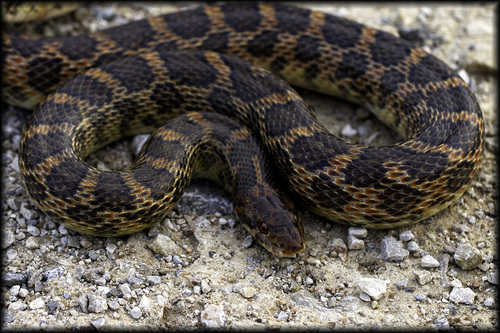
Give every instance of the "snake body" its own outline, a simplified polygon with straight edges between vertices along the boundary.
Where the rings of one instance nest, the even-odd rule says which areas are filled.
[[[179,199],[194,173],[209,174],[232,192],[235,213],[254,237],[267,249],[280,256],[291,255],[304,249],[303,231],[287,194],[314,212],[332,221],[371,228],[391,228],[417,222],[447,207],[462,195],[479,167],[483,152],[483,120],[480,108],[470,88],[444,63],[421,49],[391,35],[336,16],[279,4],[230,4],[221,6],[208,6],[135,22],[89,35],[65,38],[24,38],[4,35],[4,97],[11,103],[31,108],[49,96],[36,110],[23,136],[20,151],[20,170],[27,192],[37,205],[50,216],[80,232],[106,236],[128,234],[151,225],[165,217]],[[290,84],[341,97],[368,107],[385,123],[407,140],[385,147],[367,147],[345,143],[328,132],[294,90],[280,79]],[[122,172],[105,172],[89,167],[83,160],[89,153],[121,137],[151,129],[184,112],[190,112],[157,130],[132,167]],[[181,148],[159,149],[167,138]],[[251,135],[257,141],[240,148],[241,142],[250,140]],[[233,118],[236,122],[206,112],[213,112]],[[273,188],[284,183],[283,191]],[[280,173],[273,176],[268,167]]]

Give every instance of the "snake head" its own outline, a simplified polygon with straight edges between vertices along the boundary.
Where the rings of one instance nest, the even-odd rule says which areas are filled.
[[[245,197],[235,201],[234,210],[239,219],[252,236],[265,248],[272,253],[281,257],[286,257],[305,250],[305,242],[303,229],[295,210],[295,206],[289,198],[273,189],[267,189],[262,196],[263,191],[257,191],[259,195],[254,192],[245,196]]]

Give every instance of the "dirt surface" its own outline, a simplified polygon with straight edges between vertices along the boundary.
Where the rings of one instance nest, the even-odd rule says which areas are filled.
[[[347,17],[397,35],[399,29],[457,70],[474,90],[484,113],[486,125],[486,151],[481,170],[464,196],[448,209],[417,225],[395,230],[367,230],[350,230],[348,226],[332,224],[306,211],[300,212],[306,231],[307,250],[291,258],[277,258],[251,240],[246,230],[233,217],[229,198],[215,185],[199,182],[192,186],[179,205],[163,223],[129,237],[101,238],[81,235],[52,222],[29,201],[19,180],[17,149],[26,114],[8,107],[2,118],[2,329],[128,329],[132,330],[176,328],[273,329],[385,329],[390,328],[427,329],[440,328],[498,330],[497,301],[498,269],[496,220],[498,213],[496,153],[498,155],[496,97],[498,68],[494,60],[494,5],[347,6],[308,3],[303,6]],[[26,31],[42,31],[45,35],[79,34],[179,9],[191,4],[145,4],[128,2],[84,6],[71,14],[39,24],[24,24],[8,28]],[[300,90],[306,102],[313,106],[322,122],[335,134],[351,142],[380,145],[396,142],[399,138],[362,108],[329,97]],[[90,162],[101,168],[119,169],[131,163],[136,140],[127,140],[108,147],[93,155]],[[389,241],[402,258],[386,254]]]

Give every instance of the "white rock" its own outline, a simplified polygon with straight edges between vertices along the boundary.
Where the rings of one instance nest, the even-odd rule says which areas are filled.
[[[207,280],[208,279],[203,279],[201,282],[201,291],[205,294],[210,292],[211,290],[211,288]]]
[[[493,307],[495,302],[494,298],[490,297],[488,298],[484,301],[484,306],[492,308]]]
[[[404,241],[404,242],[412,240],[414,237],[413,233],[410,231],[409,230],[402,232],[399,236],[399,240]]]
[[[449,300],[455,303],[472,304],[474,303],[474,299],[476,294],[469,288],[464,288],[454,287],[450,294]]]
[[[421,266],[425,268],[432,268],[439,267],[439,265],[440,265],[438,261],[430,255],[426,254],[428,255],[424,255],[421,259]]]
[[[29,303],[29,307],[31,310],[42,309],[45,307],[45,303],[42,299],[38,298]]]
[[[361,278],[358,282],[358,286],[360,290],[370,296],[371,299],[376,300],[380,299],[386,292],[386,282],[382,280],[378,279],[370,278]]]
[[[145,296],[142,296],[142,297],[139,304],[139,308],[142,309],[147,308],[149,307],[151,302],[149,298]]]
[[[201,313],[201,317],[200,321],[203,326],[208,329],[215,329],[224,327],[227,318],[224,312],[217,305],[213,304],[209,304]]]
[[[255,288],[251,287],[244,287],[240,289],[239,292],[242,296],[246,298],[250,298],[254,296],[257,292],[257,291]]]
[[[138,306],[134,306],[130,311],[130,316],[135,319],[139,319],[142,315],[142,312]]]
[[[10,303],[8,307],[8,310],[15,312],[20,311],[24,311],[27,307],[27,306],[24,302],[20,301],[15,301],[17,302]]]
[[[353,128],[348,124],[342,129],[342,131],[341,132],[343,136],[350,137],[355,136],[357,134],[357,130]]]
[[[39,237],[29,237],[26,241],[25,246],[26,248],[31,249],[35,249],[39,248],[39,241],[40,241]]]

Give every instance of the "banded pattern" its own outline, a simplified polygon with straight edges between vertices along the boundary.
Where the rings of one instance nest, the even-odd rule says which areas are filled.
[[[173,159],[167,155],[140,159],[132,169],[131,179],[89,168],[81,161],[89,153],[121,137],[149,129],[184,111],[213,111],[233,118],[250,130],[264,152],[264,159],[281,173],[271,183],[286,182],[286,191],[311,210],[333,221],[372,228],[389,228],[417,222],[448,206],[464,193],[481,162],[483,150],[483,120],[481,110],[469,87],[445,64],[423,50],[393,36],[348,20],[314,11],[281,5],[231,4],[222,6],[209,6],[136,22],[86,36],[28,39],[4,35],[4,94],[9,102],[31,108],[56,88],[61,88],[38,108],[23,138],[20,163],[22,175],[29,195],[48,214],[79,231],[105,235],[135,231],[137,226],[146,227],[166,214],[178,199],[190,177],[180,171],[175,173],[176,186],[162,195],[153,191],[154,185],[140,178],[154,179]],[[294,91],[265,70],[215,53],[185,52],[178,56],[171,50],[211,50],[240,58],[270,71],[294,85],[341,97],[368,107],[382,120],[408,140],[391,146],[374,148],[348,144],[328,133]],[[300,224],[270,232],[275,220],[267,218],[261,231],[240,216],[241,209],[235,200],[235,210],[254,237],[265,239],[272,233],[282,240],[272,241],[279,249],[264,245],[277,255],[289,255],[302,249],[303,245],[286,246],[290,231],[301,236]],[[145,202],[152,208],[166,208],[145,214],[138,205]],[[65,81],[90,68],[94,68],[63,86]],[[95,188],[102,185],[104,195],[96,196]],[[143,220],[130,218],[140,210]],[[69,173],[74,178],[71,182],[64,178]]]

